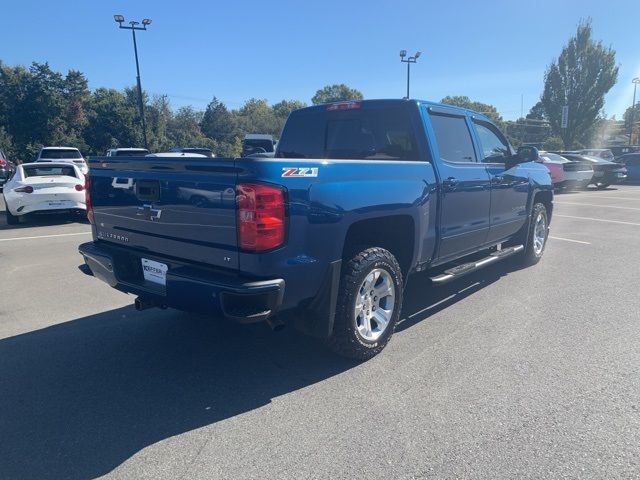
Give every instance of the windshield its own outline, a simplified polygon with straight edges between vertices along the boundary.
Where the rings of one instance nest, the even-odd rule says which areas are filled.
[[[24,177],[49,176],[62,176],[77,177],[75,170],[72,166],[54,165],[45,165],[41,166],[31,166],[23,167]]]
[[[39,158],[44,159],[81,159],[82,157],[81,153],[76,149],[43,149],[40,154]]]

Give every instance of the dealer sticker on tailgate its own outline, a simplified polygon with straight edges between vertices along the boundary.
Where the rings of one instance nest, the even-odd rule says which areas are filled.
[[[141,258],[143,271],[144,279],[151,282],[163,285],[166,285],[166,273],[169,267],[165,264],[147,259],[145,258]]]

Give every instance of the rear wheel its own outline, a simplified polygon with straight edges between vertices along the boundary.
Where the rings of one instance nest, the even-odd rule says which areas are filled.
[[[599,190],[605,189],[611,185],[608,183],[596,183],[596,188]]]
[[[395,257],[385,249],[374,247],[364,249],[352,257],[343,268],[336,312],[333,334],[328,340],[329,346],[340,355],[361,360],[366,360],[376,355],[385,347],[393,333],[400,314],[402,304],[403,282],[401,269]]]
[[[531,218],[528,225],[526,241],[525,242],[525,249],[522,256],[523,265],[533,265],[539,262],[544,252],[547,242],[549,230],[548,214],[545,205],[541,203],[537,203],[533,206]]]

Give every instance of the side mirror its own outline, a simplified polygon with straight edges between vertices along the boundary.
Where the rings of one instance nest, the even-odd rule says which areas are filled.
[[[520,146],[517,151],[517,156],[520,163],[528,162],[537,160],[539,156],[539,152],[537,148],[532,146]]]

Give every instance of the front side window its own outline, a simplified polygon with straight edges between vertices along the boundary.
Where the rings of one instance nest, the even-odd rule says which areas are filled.
[[[482,162],[487,163],[504,163],[506,158],[510,156],[510,148],[507,142],[490,127],[481,123],[474,122],[475,127],[478,135],[482,151]]]
[[[434,130],[437,144],[441,159],[448,162],[462,163],[467,162],[475,162],[476,159],[471,136],[464,117],[453,116],[437,114],[430,114],[431,123]]]

